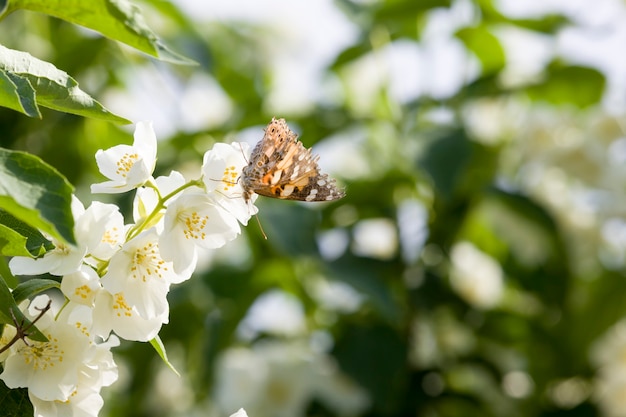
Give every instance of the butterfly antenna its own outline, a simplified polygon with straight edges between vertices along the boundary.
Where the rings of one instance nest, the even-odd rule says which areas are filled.
[[[267,237],[267,236],[264,231],[258,216],[257,214],[255,217],[257,221],[259,228],[265,240],[269,239]]]
[[[249,164],[248,158],[247,158],[243,149],[242,143],[240,142],[239,141],[239,145],[241,153],[243,157],[246,162],[247,163]]]

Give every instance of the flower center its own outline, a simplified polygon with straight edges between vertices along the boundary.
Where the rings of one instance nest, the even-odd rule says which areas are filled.
[[[34,370],[46,370],[51,367],[53,367],[58,363],[63,362],[65,352],[59,347],[58,340],[48,333],[48,342],[31,342],[31,346],[25,345],[19,350],[26,364],[32,365]]]
[[[90,287],[86,285],[81,285],[83,286],[76,287],[74,291],[75,295],[85,300],[92,294],[92,291]]]
[[[237,184],[237,180],[238,174],[235,166],[229,166],[224,169],[222,180],[223,186],[223,191],[228,191],[232,188]]]
[[[132,278],[139,279],[146,283],[150,278],[162,278],[162,273],[167,270],[165,263],[160,256],[154,243],[149,243],[144,246],[135,250],[131,263]]]
[[[126,317],[132,317],[132,309],[126,302],[122,293],[117,293],[114,297],[114,303],[112,307],[118,317],[122,317],[123,314]]]
[[[181,213],[180,219],[183,223],[185,227],[183,231],[186,239],[203,240],[206,238],[206,233],[204,233],[208,220],[208,215],[201,216],[195,211],[191,213]]]
[[[117,168],[116,173],[121,176],[125,178],[130,170],[137,161],[139,159],[139,155],[136,153],[132,154],[125,154],[116,162]]]
[[[118,241],[119,237],[119,233],[118,228],[114,227],[111,229],[106,230],[102,238],[101,242],[104,243],[114,246]]]

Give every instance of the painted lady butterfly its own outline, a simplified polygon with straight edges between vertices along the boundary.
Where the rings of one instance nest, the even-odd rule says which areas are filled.
[[[317,161],[319,156],[311,154],[311,150],[304,147],[302,143],[297,140],[297,135],[290,130],[284,119],[273,118],[265,130],[265,135],[252,151],[249,164],[243,168],[240,182],[244,191],[244,200],[249,201],[253,193],[273,198],[304,201],[330,201],[344,197],[345,193],[336,187],[335,180],[320,172]]]

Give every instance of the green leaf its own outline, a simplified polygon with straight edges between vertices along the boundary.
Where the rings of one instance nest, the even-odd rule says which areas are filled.
[[[19,280],[12,274],[8,265],[8,259],[5,257],[0,257],[0,279],[4,279],[9,288],[15,288],[19,284]]]
[[[450,7],[452,1],[448,0],[423,0],[419,1],[409,0],[388,0],[382,3],[382,7],[377,10],[374,14],[376,19],[387,19],[391,20],[402,19],[406,19],[411,20],[416,18],[418,14],[423,13],[435,8],[441,8]]]
[[[286,202],[266,199],[260,203],[265,210],[259,220],[267,235],[272,241],[278,250],[288,255],[293,256],[305,254],[313,255],[317,254],[317,248],[315,242],[315,235],[316,227],[319,223],[319,214],[297,204]]]
[[[463,28],[456,33],[456,37],[460,39],[470,51],[474,53],[481,63],[484,74],[489,74],[499,72],[504,66],[506,62],[505,54],[504,50],[496,36],[489,32],[485,26],[478,26]]]
[[[511,19],[510,22],[517,26],[546,34],[554,34],[563,28],[571,24],[570,20],[564,16],[555,14],[549,14],[537,19]]]
[[[0,279],[0,323],[15,325],[14,318],[17,323],[26,326],[31,323],[24,315],[16,303],[6,283],[3,279]],[[37,341],[45,342],[47,339],[34,325],[28,331],[28,338]]]
[[[329,277],[348,284],[367,297],[371,303],[381,315],[390,323],[398,323],[402,317],[402,312],[390,288],[386,285],[382,277],[391,276],[396,276],[399,271],[393,270],[393,263],[364,258],[357,258],[349,254],[345,254],[344,256],[328,264]]]
[[[371,28],[384,28],[389,34],[391,39],[407,38],[412,39],[418,39],[424,17],[430,10],[438,8],[448,8],[451,4],[451,0],[388,0],[383,2],[377,2],[371,6],[364,6],[373,8],[371,15],[372,21],[367,23],[368,27],[367,32],[371,32]],[[359,19],[368,22],[370,16]]]
[[[150,343],[161,358],[166,364],[176,375],[180,377],[179,373],[172,364],[168,360],[165,348],[159,336],[157,336],[151,340]]]
[[[526,89],[529,96],[534,100],[543,101],[558,105],[572,104],[580,108],[588,107],[597,103],[601,100],[604,90],[606,82],[605,77],[597,70],[585,67],[575,66],[563,66],[557,62],[551,64],[543,81]]]
[[[0,224],[0,254],[4,256],[33,256],[26,248],[27,239],[9,227]]]
[[[0,254],[6,256],[40,256],[54,247],[38,230],[21,221],[0,208]]]
[[[441,138],[436,138],[426,149],[419,161],[418,164],[431,178],[436,189],[444,198],[450,198],[457,189],[458,185],[470,162],[472,149],[471,145],[464,132],[454,130],[449,132],[441,131]]]
[[[71,208],[71,201],[73,188],[60,173],[37,157],[27,153],[0,149],[0,207],[22,221],[60,240],[70,243],[75,243],[73,232],[74,223]]]
[[[22,113],[30,117],[42,118],[37,106],[36,99],[36,92],[29,80],[16,74],[0,70],[0,106],[6,107]]]
[[[60,283],[54,280],[48,279],[36,279],[29,279],[29,280],[19,284],[13,291],[13,297],[16,303],[18,303],[26,299],[52,288],[60,288]]]
[[[25,9],[50,15],[75,24],[97,31],[106,37],[126,44],[161,60],[177,64],[188,65],[197,65],[194,61],[172,51],[164,45],[146,24],[143,16],[139,8],[126,0],[15,0],[10,3],[7,14],[19,9]]]
[[[34,414],[34,410],[29,398],[27,388],[9,389],[1,379],[0,382],[0,408],[3,417],[32,417]]]
[[[388,416],[395,415],[409,415],[413,413],[399,411],[398,408],[401,403],[403,390],[397,388],[407,380],[405,359],[408,355],[406,342],[390,327],[381,325],[375,321],[361,325],[347,324],[341,334],[338,335],[333,351],[333,356],[337,358],[341,369],[353,378],[359,385],[367,390],[373,403],[372,415]],[[460,412],[456,415],[465,415]]]
[[[52,64],[33,57],[29,54],[21,51],[12,50],[0,45],[0,70],[8,74],[13,83],[19,82],[13,90],[9,89],[8,95],[19,95],[21,104],[25,108],[24,112],[38,112],[35,105],[32,101],[33,95],[24,81],[28,81],[35,91],[36,103],[42,106],[69,113],[124,124],[132,123],[130,121],[112,113],[101,104],[79,88],[77,82],[65,72],[58,69]],[[9,98],[3,98],[2,102],[15,103]]]
[[[513,19],[501,13],[495,4],[493,0],[477,0],[476,2],[482,16],[482,21],[489,26],[511,24],[523,28],[547,34],[553,34],[569,24],[572,22],[565,16],[557,14],[547,14],[535,19]]]
[[[347,48],[340,53],[332,64],[329,69],[336,70],[346,64],[354,61],[372,51],[372,47],[370,45],[360,41],[357,45]]]

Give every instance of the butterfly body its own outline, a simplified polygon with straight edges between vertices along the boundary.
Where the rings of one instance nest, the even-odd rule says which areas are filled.
[[[336,187],[335,180],[320,172],[317,161],[319,157],[311,154],[311,150],[304,147],[302,143],[297,140],[297,135],[289,129],[284,119],[273,118],[266,128],[264,136],[251,153],[249,164],[243,168],[240,180],[241,185],[244,190],[244,200],[249,201],[253,193],[273,198],[304,201],[332,201],[343,197],[345,193]]]

